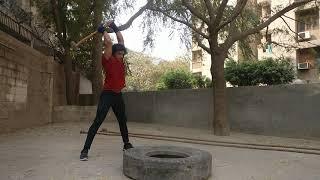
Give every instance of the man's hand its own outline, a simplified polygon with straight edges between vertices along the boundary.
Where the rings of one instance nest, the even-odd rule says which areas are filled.
[[[116,24],[115,25],[114,21],[111,21],[109,25],[110,28],[113,29],[114,32],[116,33],[120,31]]]
[[[100,33],[104,33],[106,29],[103,24],[100,24],[98,27],[97,31]]]
[[[105,27],[110,27],[110,24],[114,22],[113,20],[109,20],[105,23]]]

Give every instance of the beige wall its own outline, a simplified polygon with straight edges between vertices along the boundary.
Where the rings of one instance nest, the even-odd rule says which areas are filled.
[[[65,91],[63,67],[57,63],[50,57],[44,55],[24,44],[12,37],[1,31],[0,32],[0,115],[0,124],[1,128],[0,133],[3,133],[23,128],[32,127],[38,125],[46,124],[52,122],[51,114],[53,105],[65,105]]]
[[[279,18],[269,25],[268,33],[272,33],[272,42],[273,41],[283,44],[290,45],[294,42],[295,42],[295,38],[291,37],[293,33],[291,31],[289,36],[287,33],[276,33],[278,34],[273,33],[272,32],[277,29],[289,30],[288,28],[281,18]],[[293,50],[287,52],[286,49],[279,46],[272,45],[272,53],[267,52],[263,52],[263,48],[259,48],[258,53],[259,60],[260,59],[269,57],[278,58],[283,56],[285,57],[289,57],[295,60],[291,63],[295,66],[296,66],[296,61],[295,63],[296,56],[295,49],[291,49]],[[271,9],[274,11],[275,8],[282,5],[282,7],[284,7],[289,4],[290,0],[285,0],[279,1],[271,0]],[[291,20],[287,18],[284,18],[289,26],[290,26],[292,30],[295,30],[295,21]],[[295,18],[295,14],[294,10],[291,11],[285,14],[287,16],[294,19]],[[265,28],[262,32],[263,36],[266,32]],[[262,42],[265,42],[265,36],[262,40]],[[270,14],[273,15],[274,13]]]

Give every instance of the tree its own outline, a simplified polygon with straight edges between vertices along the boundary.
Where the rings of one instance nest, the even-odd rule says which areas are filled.
[[[159,77],[155,76],[156,68],[156,63],[154,62],[154,58],[153,58],[142,53],[140,53],[132,51],[128,51],[128,53],[125,57],[128,64],[129,69],[128,70],[126,80],[126,90],[129,91],[139,91],[156,90],[156,83]]]
[[[227,119],[226,87],[226,83],[224,75],[224,64],[225,60],[228,56],[228,51],[234,44],[236,42],[244,39],[250,35],[256,34],[287,12],[315,0],[304,0],[294,1],[285,7],[279,7],[279,10],[273,13],[271,17],[263,21],[255,21],[251,24],[245,24],[245,21],[241,21],[249,0],[237,0],[234,6],[229,6],[229,0],[179,0],[167,1],[161,0],[155,2],[152,7],[148,7],[150,15],[160,17],[166,25],[170,24],[168,19],[183,24],[188,28],[192,30],[193,37],[199,47],[203,49],[211,55],[211,72],[214,83],[213,93],[214,115],[213,124],[214,134],[219,135],[229,135],[230,131],[229,123]]]
[[[63,59],[66,83],[66,95],[68,104],[76,104],[76,96],[77,92],[74,92],[75,86],[72,74],[73,74],[73,59],[76,57],[85,60],[76,54],[82,51],[74,52],[71,48],[71,42],[74,41],[76,42],[85,35],[96,30],[98,25],[100,24],[103,18],[102,13],[104,13],[104,18],[113,17],[116,11],[112,5],[116,3],[115,1],[97,0],[84,1],[80,0],[48,0],[50,1],[32,0],[38,8],[41,15],[45,21],[47,26],[53,28],[59,41],[58,50],[61,52],[60,57]],[[94,39],[94,43],[89,46],[85,46],[84,56],[92,59],[93,66],[91,66],[94,73],[92,77],[93,83],[94,96],[97,97],[101,90],[102,83],[101,64],[100,62],[102,45],[101,40],[101,34],[97,34]],[[119,27],[120,31],[129,28],[134,20],[143,13],[152,1],[148,1],[145,6],[141,7],[127,22]],[[93,57],[90,57],[90,51],[92,50]]]

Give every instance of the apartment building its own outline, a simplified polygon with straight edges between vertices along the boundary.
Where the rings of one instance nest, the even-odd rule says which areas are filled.
[[[261,44],[258,48],[258,55],[259,59],[266,57],[288,57],[292,59],[292,63],[297,72],[297,78],[309,82],[319,82],[320,48],[320,40],[319,17],[319,9],[314,2],[295,9],[287,13],[283,16],[272,23],[269,27],[267,33],[266,29],[261,32],[262,35]],[[291,0],[278,1],[274,0],[258,0],[258,4],[261,9],[262,20],[266,19],[272,15],[275,9],[279,6],[285,6],[293,1]],[[279,30],[283,30],[286,32],[279,33]]]
[[[315,3],[313,2],[295,9],[289,12],[269,25],[268,27],[261,31],[261,37],[251,44],[249,44],[258,60],[269,57],[277,58],[282,57],[287,57],[291,59],[297,73],[297,79],[301,79],[308,83],[319,82],[320,52],[320,40],[319,17],[319,9]],[[247,8],[254,8],[260,16],[261,21],[264,21],[274,14],[279,7],[284,7],[293,2],[293,0],[252,0],[247,6]],[[190,68],[192,72],[206,76],[211,78],[210,69],[211,62],[210,57],[207,53],[195,45],[193,46],[192,53],[192,61],[190,64]],[[235,60],[241,60],[241,54],[236,44],[235,52],[232,55]]]

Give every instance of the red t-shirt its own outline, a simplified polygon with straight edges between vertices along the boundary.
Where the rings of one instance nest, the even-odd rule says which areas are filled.
[[[117,59],[113,56],[112,56],[108,59],[106,59],[103,55],[102,57],[102,65],[104,69],[105,73],[104,90],[111,90],[118,93],[125,87],[125,66],[122,60]]]

